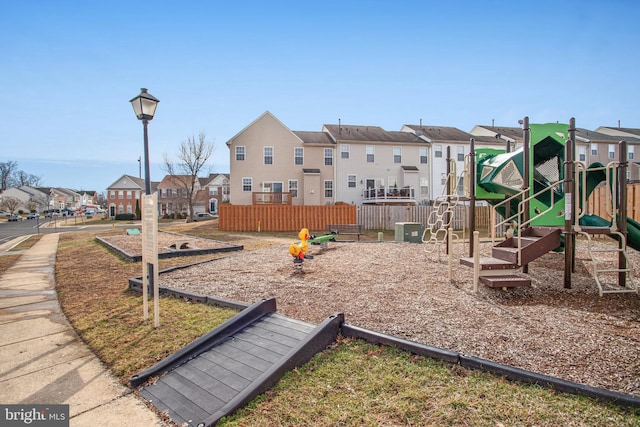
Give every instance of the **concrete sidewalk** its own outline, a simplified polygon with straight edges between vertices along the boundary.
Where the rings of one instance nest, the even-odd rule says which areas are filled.
[[[127,388],[119,384],[108,372],[93,353],[84,345],[66,319],[60,308],[55,290],[54,267],[59,234],[45,234],[35,246],[23,252],[19,260],[0,277],[0,404],[69,404],[70,426],[165,426],[151,410]],[[4,245],[0,250],[5,250],[11,245]]]

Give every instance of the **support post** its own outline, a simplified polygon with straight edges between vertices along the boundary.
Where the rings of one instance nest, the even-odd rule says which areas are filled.
[[[523,120],[523,159],[524,167],[523,174],[524,186],[523,190],[528,190],[523,193],[523,198],[528,198],[531,194],[531,188],[530,181],[531,177],[530,172],[530,136],[529,117],[525,116]],[[526,222],[530,219],[529,202],[525,201],[523,207],[523,213],[522,222]],[[528,273],[528,265],[522,265],[522,273]],[[523,229],[522,224],[517,224],[519,237]]]
[[[478,287],[480,272],[479,235],[479,231],[473,231],[473,239],[475,243],[475,249],[473,255],[473,291],[476,292],[478,291]]]
[[[475,142],[474,138],[470,138],[469,173],[469,187],[470,191],[469,202],[469,228],[472,233],[476,230],[475,203],[476,205],[476,176],[475,161],[476,157],[475,148]],[[469,257],[473,256],[475,240],[470,238]]]
[[[451,283],[453,276],[453,250],[450,250],[448,256],[448,278],[450,283]],[[452,247],[453,231],[451,227],[449,227],[447,231],[447,245],[448,247]]]
[[[451,147],[447,145],[446,154],[446,171],[447,177],[445,182],[447,187],[446,192],[447,196],[452,194],[451,190],[452,186],[451,171]],[[447,225],[451,219],[449,217],[450,215],[447,211],[444,215],[444,221]],[[445,253],[449,255],[449,246],[447,241],[445,248]],[[450,203],[451,199],[450,197],[447,197],[447,203]]]
[[[619,161],[620,161],[618,177],[618,207],[617,224],[618,230],[624,238],[624,242],[620,239],[619,244],[620,253],[618,251],[618,269],[623,270],[627,268],[627,262],[625,254],[622,251],[626,250],[627,232],[627,182],[626,173],[628,165],[627,152],[627,142],[623,140],[619,142]],[[626,287],[626,274],[624,271],[618,271],[618,285],[623,288]]]
[[[575,238],[573,224],[576,212],[575,199],[575,185],[574,168],[575,146],[575,118],[571,118],[568,131],[569,137],[565,144],[565,180],[564,184],[565,210],[565,222],[564,226],[565,244],[564,284],[564,289],[571,289],[572,286],[571,281],[574,262],[574,244]]]

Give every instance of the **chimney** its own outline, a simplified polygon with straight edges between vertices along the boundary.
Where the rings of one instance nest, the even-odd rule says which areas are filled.
[[[422,128],[422,119],[419,120],[420,124],[419,127]]]
[[[339,132],[340,134],[342,130],[341,125],[341,119],[339,118]]]
[[[492,129],[494,127],[494,123],[495,119],[492,119]]]
[[[618,127],[620,130],[621,123],[619,119],[618,122]]]

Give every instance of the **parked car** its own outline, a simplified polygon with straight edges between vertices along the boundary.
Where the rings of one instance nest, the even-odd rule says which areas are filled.
[[[20,215],[13,215],[8,218],[8,221],[22,221],[23,219],[24,218]]]
[[[95,215],[95,211],[93,210],[87,210],[85,213],[85,215],[90,216]]]
[[[27,217],[28,220],[33,219],[37,219],[41,216],[37,213],[30,213]]]
[[[211,220],[216,218],[215,216],[209,213],[203,212],[205,213],[196,213],[193,220],[196,221],[200,221]]]
[[[8,212],[0,212],[0,217],[8,217],[12,215]]]

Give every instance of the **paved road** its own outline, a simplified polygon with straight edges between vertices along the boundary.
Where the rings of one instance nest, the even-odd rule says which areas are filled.
[[[12,222],[4,221],[0,221],[0,245],[21,236],[66,231],[93,230],[98,230],[111,227],[111,225],[84,225],[82,217],[70,217],[66,219],[51,219],[27,220]],[[131,227],[131,223],[122,225]]]

